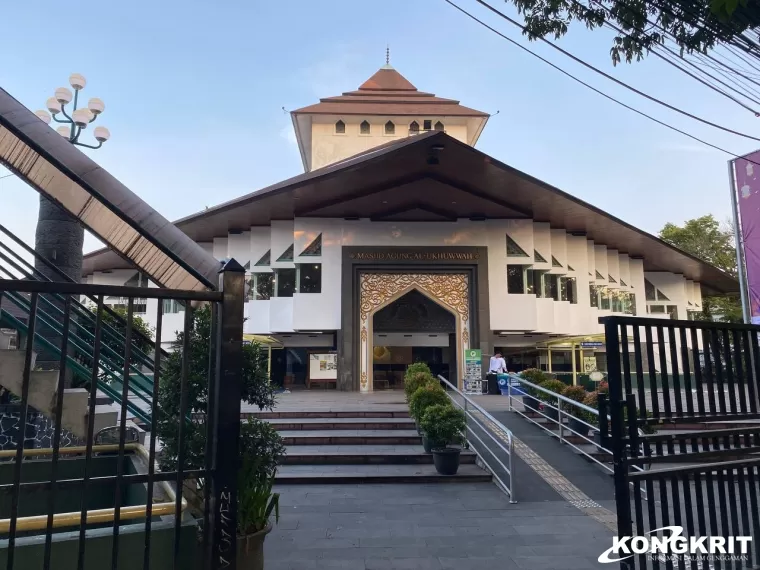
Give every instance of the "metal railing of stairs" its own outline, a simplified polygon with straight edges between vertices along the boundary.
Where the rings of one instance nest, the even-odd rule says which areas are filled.
[[[69,301],[72,330],[68,340],[73,349],[71,355],[67,356],[67,363],[75,378],[84,385],[89,384],[93,377],[92,364],[94,360],[93,347],[95,338],[92,332],[95,328],[96,314],[82,302],[73,298]],[[132,333],[136,339],[132,342],[129,370],[130,376],[129,393],[143,404],[127,401],[129,413],[149,424],[153,390],[154,358],[140,347],[147,346],[156,351],[154,341],[133,328]],[[52,281],[19,253],[5,242],[7,240],[52,271],[61,281],[73,283],[74,281],[3,226],[0,226],[0,264],[0,278],[30,280],[46,282]],[[123,389],[124,353],[125,337],[118,329],[104,322],[101,331],[101,350],[98,362],[98,389],[117,403],[121,403]],[[29,299],[24,294],[5,291],[0,298],[6,298],[11,303],[0,309],[0,325],[17,330],[24,338],[28,332],[26,322],[30,309]],[[40,296],[37,316],[38,322],[45,325],[52,335],[61,335],[63,330],[64,306],[63,297],[55,294]],[[40,332],[34,332],[34,345],[60,358],[60,349]],[[126,327],[125,318],[104,304],[103,309],[111,318],[116,326]],[[94,298],[88,298],[94,304],[98,301]]]

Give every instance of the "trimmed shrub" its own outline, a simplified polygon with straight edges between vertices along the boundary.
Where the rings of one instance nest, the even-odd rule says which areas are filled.
[[[430,384],[440,386],[430,372],[419,371],[410,376],[404,383],[404,390],[407,402],[409,402],[412,395],[421,387]]]
[[[419,422],[427,409],[434,405],[443,405],[452,406],[451,401],[443,389],[437,384],[431,383],[422,386],[415,391],[410,398],[409,403],[410,415]]]
[[[466,422],[464,413],[460,410],[456,409],[451,405],[435,405],[428,407],[421,419],[421,426],[427,437],[437,442],[445,442],[445,445],[458,443],[461,444],[465,441],[463,435],[466,428]]]
[[[415,362],[407,367],[404,376],[405,381],[410,378],[417,373],[422,372],[432,375],[432,373],[429,367],[426,363],[422,362]]]
[[[577,402],[582,403],[586,397],[587,393],[583,387],[578,385],[573,386],[567,386],[562,393],[563,396]],[[563,411],[569,412],[574,416],[579,417],[582,410],[576,407],[566,403],[563,403],[562,407]]]
[[[557,394],[562,394],[566,387],[564,383],[558,380],[548,380],[541,385],[541,387]],[[554,403],[556,402],[555,398],[545,392],[539,392],[538,398],[545,402],[549,402]]]

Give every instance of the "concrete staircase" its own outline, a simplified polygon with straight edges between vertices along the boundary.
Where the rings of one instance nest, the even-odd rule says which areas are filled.
[[[278,471],[276,482],[280,484],[316,484],[482,482],[491,480],[491,474],[476,465],[476,455],[463,450],[458,474],[454,476],[442,476],[435,471],[432,454],[424,453],[420,436],[407,412],[395,411],[347,411],[259,412],[252,414],[270,422],[281,433],[288,451]]]
[[[33,354],[32,370],[29,383],[28,405],[51,418],[55,418],[55,413],[59,372],[34,370],[35,355]],[[79,438],[85,439],[87,434],[89,393],[85,388],[72,388],[64,390],[61,426]],[[0,385],[21,398],[25,355],[24,350],[0,350]],[[118,421],[118,408],[111,404],[95,403],[94,434],[103,428],[116,425]]]

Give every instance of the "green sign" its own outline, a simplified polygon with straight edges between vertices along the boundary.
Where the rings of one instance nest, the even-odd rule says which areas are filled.
[[[466,378],[480,379],[481,375],[482,353],[480,349],[465,349],[464,353],[465,373]]]

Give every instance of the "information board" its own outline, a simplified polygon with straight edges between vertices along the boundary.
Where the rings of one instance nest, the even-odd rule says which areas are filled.
[[[481,394],[483,382],[482,377],[482,353],[480,349],[465,349],[464,354],[464,365],[465,370],[464,381],[464,392],[470,394]]]
[[[309,378],[315,380],[328,380],[337,379],[337,354],[333,353],[329,353],[321,354],[313,353],[309,355]]]

